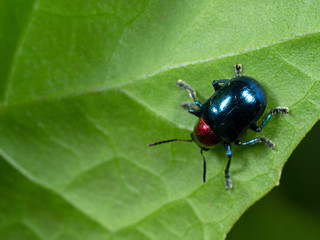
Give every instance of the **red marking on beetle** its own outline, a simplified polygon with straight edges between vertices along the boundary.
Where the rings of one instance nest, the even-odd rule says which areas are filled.
[[[194,129],[193,135],[194,139],[200,146],[208,148],[209,147],[211,147],[221,142],[222,141],[220,137],[218,137],[204,121],[202,118],[200,118]]]

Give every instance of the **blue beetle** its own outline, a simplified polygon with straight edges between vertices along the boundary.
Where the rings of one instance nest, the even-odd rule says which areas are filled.
[[[197,100],[195,91],[187,84],[181,80],[176,83],[178,86],[187,90],[195,103],[186,103],[181,106],[185,108],[192,114],[200,118],[192,131],[190,140],[180,139],[174,139],[157,142],[147,145],[152,146],[176,141],[195,142],[200,148],[200,153],[203,159],[203,182],[206,183],[206,161],[203,152],[209,150],[218,143],[223,142],[228,160],[225,170],[226,190],[233,187],[229,171],[232,156],[231,147],[232,141],[237,145],[243,146],[258,143],[265,143],[270,149],[275,149],[275,144],[271,141],[265,138],[259,137],[243,142],[238,139],[249,129],[259,133],[275,113],[289,113],[288,107],[277,107],[270,110],[260,126],[255,122],[261,117],[265,110],[267,103],[267,96],[265,91],[260,83],[251,77],[239,75],[242,69],[241,64],[236,64],[236,77],[230,79],[214,80],[212,83],[215,92],[203,105]]]

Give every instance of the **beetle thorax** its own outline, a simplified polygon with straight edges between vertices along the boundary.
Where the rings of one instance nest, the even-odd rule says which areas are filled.
[[[221,142],[222,141],[221,138],[216,135],[212,130],[204,121],[202,118],[200,118],[194,129],[194,131],[191,136],[192,136],[192,138],[200,147],[205,148],[209,148]]]

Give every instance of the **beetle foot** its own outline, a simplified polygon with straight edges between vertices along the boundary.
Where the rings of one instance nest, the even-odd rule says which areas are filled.
[[[272,114],[273,115],[279,112],[279,113],[283,113],[288,114],[289,112],[289,108],[287,107],[275,107],[277,108],[273,109]]]
[[[185,89],[189,94],[189,95],[193,100],[196,106],[200,107],[201,109],[202,105],[196,98],[196,92],[185,82],[180,79],[180,80],[177,81],[176,84],[178,86]]]
[[[226,185],[225,186],[226,190],[228,190],[232,188],[233,187],[231,178],[229,177],[230,178],[226,178]]]
[[[182,108],[187,109],[195,109],[195,104],[189,103],[184,103],[180,105]]]
[[[186,86],[190,86],[184,82],[184,81],[180,79],[176,82],[176,86],[177,85],[180,87],[185,88]]]
[[[242,72],[242,64],[237,63],[236,62],[235,67],[236,76],[239,77],[241,72]]]
[[[271,141],[270,140],[267,144],[267,146],[273,150],[275,150],[275,146],[277,146]]]
[[[183,80],[179,79],[176,83],[176,85],[187,90],[189,92],[189,96],[195,100],[196,102],[196,94],[194,90],[185,82]]]
[[[275,145],[276,147],[275,143],[274,143],[270,140],[264,138],[260,138],[260,142],[262,142],[266,144],[267,146],[273,150],[275,150]]]

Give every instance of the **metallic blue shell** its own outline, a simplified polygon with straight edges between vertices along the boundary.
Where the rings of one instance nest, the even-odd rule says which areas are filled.
[[[206,124],[212,129],[214,133],[225,141],[232,142],[238,139],[250,126],[254,122],[262,115],[265,110],[267,103],[267,95],[261,84],[251,77],[243,76],[239,76],[229,80],[204,103],[200,110],[201,112],[201,116]]]

